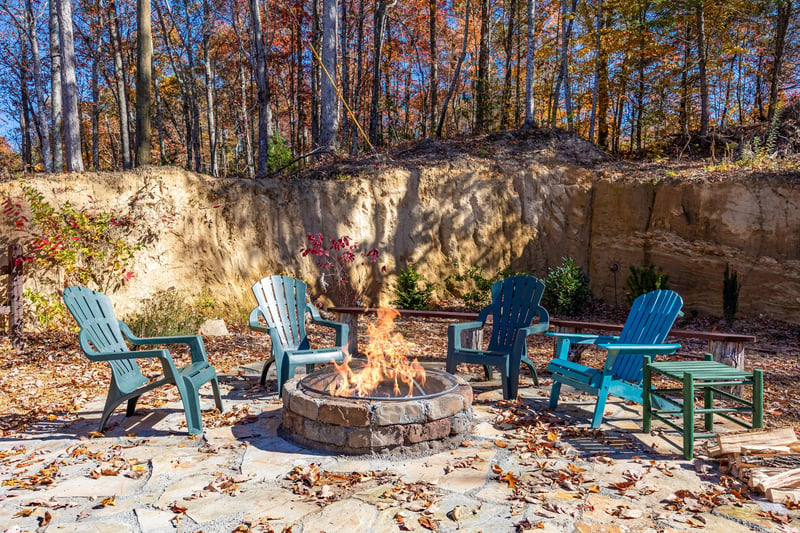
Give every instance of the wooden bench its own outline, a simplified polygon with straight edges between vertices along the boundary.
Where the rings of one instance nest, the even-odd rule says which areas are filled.
[[[755,343],[755,336],[732,333],[710,332],[687,330],[671,330],[667,338],[684,339],[694,339],[708,341],[707,351],[713,354],[714,360],[721,362],[738,369],[744,369],[745,355],[745,343]],[[359,316],[369,313],[376,313],[378,308],[346,307],[332,307],[328,311],[339,313],[339,321],[349,324],[349,352],[353,354],[358,353],[358,324]],[[562,319],[550,317],[550,326],[556,331],[570,331],[578,333],[585,331],[595,332],[602,331],[617,333],[622,331],[623,325]],[[479,314],[471,312],[434,311],[397,309],[401,316],[440,319],[452,319],[464,321],[475,320]]]

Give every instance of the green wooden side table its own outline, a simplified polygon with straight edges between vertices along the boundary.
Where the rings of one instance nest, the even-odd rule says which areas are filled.
[[[653,418],[657,418],[682,434],[684,458],[688,460],[693,457],[695,439],[713,437],[713,416],[717,415],[746,428],[763,428],[763,372],[755,369],[752,374],[712,360],[711,354],[706,354],[704,361],[679,361],[651,362],[650,357],[644,357],[643,388],[643,432],[650,433]],[[681,388],[655,389],[652,382],[655,373],[682,384]],[[719,387],[752,386],[752,402]],[[706,433],[695,433],[694,419],[697,414],[703,414]],[[732,401],[731,407],[714,407],[715,394]],[[703,408],[695,408],[695,394],[703,394]],[[750,423],[744,418],[733,414],[749,413]],[[682,417],[682,426],[674,420],[676,416]]]

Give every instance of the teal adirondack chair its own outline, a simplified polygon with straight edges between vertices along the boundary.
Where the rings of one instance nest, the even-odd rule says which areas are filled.
[[[282,392],[284,383],[294,375],[296,368],[305,365],[308,372],[312,371],[315,364],[342,362],[348,341],[349,325],[321,319],[318,309],[306,300],[307,286],[304,282],[288,276],[274,275],[259,280],[251,287],[258,304],[249,315],[249,323],[251,330],[269,334],[272,342],[272,354],[263,367],[260,383],[264,386],[269,368],[274,361],[277,367],[278,395]],[[311,314],[312,323],[333,329],[335,333],[335,345],[331,347],[311,349],[305,328],[305,313]],[[264,319],[266,326],[260,324],[259,317]]]
[[[134,335],[126,324],[116,319],[108,296],[84,287],[70,286],[63,291],[63,300],[80,327],[79,342],[83,352],[91,361],[107,361],[112,369],[111,383],[98,430],[102,432],[111,413],[122,403],[127,401],[126,416],[133,416],[138,398],[144,393],[166,384],[176,384],[184,407],[188,433],[202,434],[202,422],[198,389],[206,383],[211,383],[216,407],[219,411],[223,409],[216,372],[208,360],[202,338],[196,335],[149,338],[140,338]],[[183,368],[177,368],[168,349],[129,350],[128,342],[134,346],[185,344],[189,346],[192,362]],[[136,359],[158,359],[162,366],[164,376],[152,382],[143,375]]]
[[[546,368],[552,373],[553,381],[549,404],[553,410],[557,407],[562,383],[598,396],[591,425],[595,429],[601,425],[608,394],[642,404],[643,357],[661,354],[671,354],[680,348],[680,344],[662,344],[677,317],[681,314],[682,300],[677,293],[667,290],[656,290],[637,297],[634,302],[620,335],[616,336],[572,333],[548,333],[556,338],[555,356]],[[608,351],[604,368],[600,370],[585,366],[567,359],[570,344],[593,344]]]
[[[480,311],[477,321],[452,325],[448,326],[448,346],[446,364],[446,371],[454,374],[458,363],[483,364],[487,379],[491,379],[491,367],[497,367],[501,375],[504,399],[516,399],[518,390],[520,365],[524,364],[529,367],[534,383],[538,387],[538,377],[534,366],[527,355],[527,337],[533,334],[547,331],[549,327],[549,313],[539,304],[545,287],[543,282],[532,276],[513,276],[494,283],[491,288],[492,302]],[[462,348],[462,331],[484,326],[489,315],[492,317],[492,331],[487,350]],[[538,318],[538,323],[532,324]]]

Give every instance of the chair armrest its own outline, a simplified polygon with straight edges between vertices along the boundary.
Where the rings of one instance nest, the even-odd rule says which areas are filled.
[[[461,332],[472,329],[483,327],[484,322],[477,321],[473,322],[468,322],[448,325],[448,345],[455,351],[460,351],[463,349],[461,343]]]
[[[558,339],[566,339],[572,344],[591,344],[606,343],[613,342],[619,338],[616,336],[593,334],[574,333],[564,332],[547,332],[546,335],[555,337]]]
[[[324,319],[322,319],[318,309],[313,304],[307,303],[307,310],[311,315],[312,322],[317,325],[333,329],[335,333],[335,343],[337,347],[343,347],[349,343],[349,325],[344,323]]]
[[[672,354],[680,348],[681,348],[681,344],[665,344],[643,345],[631,344],[633,345],[619,344],[607,344],[598,344],[597,346],[606,350],[620,354],[632,353],[636,354],[647,355]]]
[[[132,351],[124,352],[102,353],[85,354],[89,359],[96,362],[107,361],[129,360],[134,359],[142,359],[155,358],[165,360],[172,361],[169,351],[164,349],[153,349],[149,350]]]
[[[260,324],[258,319],[259,315],[264,316],[261,312],[259,307],[255,307],[251,312],[248,320],[251,331],[255,331],[263,333],[269,333],[269,327]]]
[[[191,359],[193,363],[209,362],[202,337],[198,335],[172,336],[141,338],[134,335],[128,326],[120,321],[120,329],[132,345],[139,346],[164,345],[185,344],[190,348]]]

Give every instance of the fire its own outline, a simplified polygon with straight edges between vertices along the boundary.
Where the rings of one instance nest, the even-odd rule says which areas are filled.
[[[394,397],[404,395],[408,397],[413,396],[414,388],[425,384],[425,370],[417,359],[410,360],[407,356],[416,345],[404,339],[400,333],[392,333],[394,321],[399,315],[396,310],[382,307],[379,311],[376,323],[368,325],[369,343],[364,351],[367,359],[362,368],[354,369],[349,365],[353,358],[348,353],[341,365],[334,363],[338,376],[330,385],[328,391],[331,395],[354,397],[374,396],[376,390],[383,383],[393,383]]]

